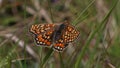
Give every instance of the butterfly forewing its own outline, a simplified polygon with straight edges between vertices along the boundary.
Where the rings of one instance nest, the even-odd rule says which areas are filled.
[[[63,32],[62,37],[64,42],[67,43],[73,42],[78,36],[79,35],[79,31],[76,30],[73,26],[69,25],[68,25]]]

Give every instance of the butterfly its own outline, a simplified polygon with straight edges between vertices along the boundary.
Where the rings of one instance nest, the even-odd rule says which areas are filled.
[[[60,52],[64,50],[69,44],[70,43],[74,41],[79,35],[80,34],[78,30],[67,21],[64,22],[59,24],[36,24],[31,26],[30,31],[30,32],[34,34],[35,42],[36,42],[38,46],[46,46],[51,47],[55,50]]]

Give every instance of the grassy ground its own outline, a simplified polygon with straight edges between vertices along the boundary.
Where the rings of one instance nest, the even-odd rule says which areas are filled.
[[[120,10],[119,5],[120,7],[120,1],[118,0],[66,0],[7,0],[0,0],[0,68],[120,68],[120,16]],[[70,44],[63,52],[57,52],[55,51],[51,48],[39,46],[36,46],[36,43],[34,42],[34,38],[30,32],[29,31],[30,28],[32,24],[54,23],[56,23],[63,22],[67,20],[79,30],[80,34],[78,38],[78,39],[71,43]]]

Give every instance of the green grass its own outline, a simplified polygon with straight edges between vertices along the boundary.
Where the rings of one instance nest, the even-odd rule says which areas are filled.
[[[115,7],[116,6],[118,1],[116,1],[114,5],[113,3],[113,6],[103,19],[101,23],[100,23],[96,29],[91,32],[87,40],[86,39],[86,43],[83,48],[82,51],[78,56],[78,58],[75,64],[75,68],[79,68],[79,65],[82,60],[82,58],[84,55],[87,48],[90,44],[91,41],[94,37],[96,33],[102,30],[103,30],[105,29],[101,27],[106,25],[105,24],[107,23],[106,19],[107,21],[112,11]]]
[[[103,4],[104,3],[102,8],[98,8],[97,0],[85,0],[83,1],[77,0],[69,2],[71,0],[55,0],[53,3],[53,0],[43,0],[28,1],[27,0],[23,1],[19,0],[20,1],[12,2],[10,3],[6,1],[1,3],[4,5],[0,5],[0,68],[52,68],[57,68],[55,67],[62,68],[112,68],[112,66],[118,68],[120,68],[120,60],[119,62],[120,56],[120,34],[120,23],[119,25],[120,19],[120,10],[119,5],[120,7],[120,1],[118,0],[103,1]],[[31,33],[28,32],[31,24],[48,23],[48,22],[45,17],[45,16],[40,16],[42,15],[35,5],[39,2],[40,4],[39,8],[40,7],[41,7],[45,10],[46,14],[46,17],[50,18],[50,20],[54,23],[64,22],[66,19],[80,31],[80,35],[77,40],[70,45],[62,52],[57,52],[53,50],[53,49],[49,47],[45,47],[37,46]],[[38,58],[33,57],[26,49],[26,45],[28,45],[32,49],[31,54],[33,50],[36,56],[37,53]],[[5,34],[11,33],[19,39],[17,42],[16,41],[11,39],[12,37],[8,38],[4,36],[6,35]],[[39,13],[37,15],[33,14],[30,14],[31,10],[25,10],[29,8],[28,7],[35,11],[35,13]],[[25,41],[24,42],[24,47],[19,46],[19,40]],[[102,11],[98,11],[99,9],[102,10],[106,10],[106,12]],[[68,47],[72,45],[71,49]],[[102,16],[101,20],[99,18]]]

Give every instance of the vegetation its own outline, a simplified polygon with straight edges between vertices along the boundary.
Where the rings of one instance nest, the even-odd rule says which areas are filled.
[[[119,5],[120,7],[120,1],[118,0],[0,0],[0,68],[120,68],[120,38],[120,10]],[[78,38],[74,42],[70,43],[68,47],[62,52],[58,52],[49,47],[36,46],[33,35],[29,32],[29,30],[32,24],[56,23],[60,23],[65,21],[66,20],[67,20],[79,30],[80,34]]]

